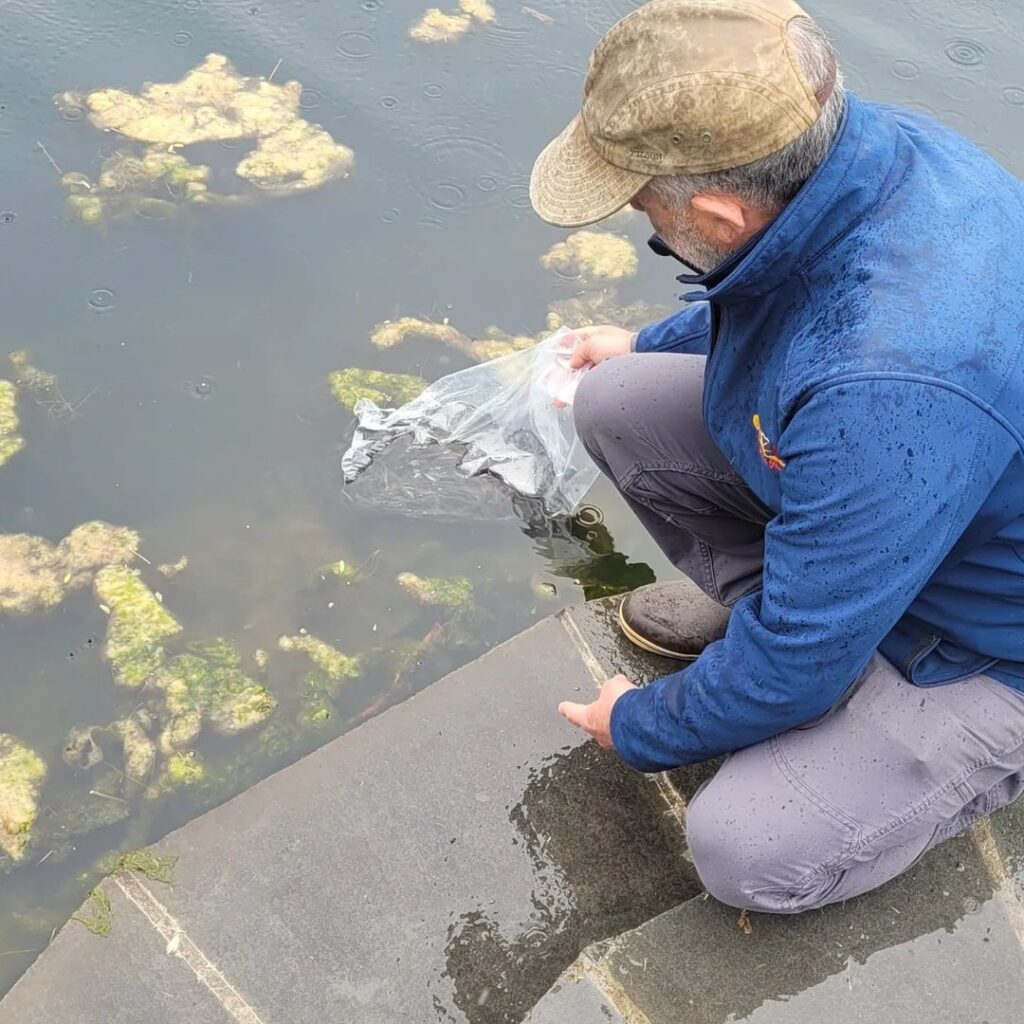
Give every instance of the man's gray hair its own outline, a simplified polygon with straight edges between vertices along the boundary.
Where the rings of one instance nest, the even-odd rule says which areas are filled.
[[[734,195],[758,208],[775,212],[790,201],[826,156],[840,124],[845,100],[845,92],[835,49],[824,30],[810,17],[799,17],[789,24],[789,37],[795,60],[812,91],[820,98],[825,97],[819,116],[812,126],[780,150],[740,167],[702,174],[657,176],[648,186],[663,203],[670,206],[684,207],[696,194],[706,193]]]

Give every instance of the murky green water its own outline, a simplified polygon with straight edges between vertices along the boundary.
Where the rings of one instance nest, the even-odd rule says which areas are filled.
[[[204,783],[159,795],[124,787],[121,747],[109,740],[96,768],[71,768],[61,756],[70,729],[123,719],[148,697],[116,686],[101,653],[107,618],[86,586],[46,613],[0,619],[0,728],[36,750],[49,766],[35,836],[19,866],[0,877],[0,992],[10,985],[90,888],[102,855],[142,845],[437,678],[566,602],[646,581],[669,568],[603,484],[593,492],[605,525],[544,529],[512,519],[471,522],[389,516],[340,500],[338,456],[353,420],[327,393],[328,372],[354,365],[438,376],[469,364],[466,356],[425,339],[381,351],[368,342],[375,324],[400,315],[447,319],[475,337],[492,324],[515,335],[542,331],[550,303],[580,294],[584,283],[543,270],[538,258],[564,234],[540,223],[528,208],[526,185],[533,156],[574,111],[587,54],[601,32],[632,5],[623,0],[496,4],[497,20],[444,44],[415,43],[406,33],[423,6],[409,1],[231,0],[119,3],[115,0],[10,0],[0,4],[0,303],[0,355],[25,347],[36,365],[58,376],[54,389],[18,394],[24,450],[0,470],[0,531],[60,539],[81,522],[102,519],[140,531],[141,576],[184,627],[170,647],[220,636],[237,646],[246,673],[266,686],[279,704],[263,728],[224,738],[207,729],[187,748],[207,770]],[[102,162],[125,143],[52,103],[55,93],[115,86],[136,92],[144,81],[176,81],[211,52],[226,54],[241,74],[302,82],[301,112],[356,154],[351,176],[299,195],[236,206],[183,207],[172,220],[138,215],[85,225],[69,217],[55,164],[96,177]],[[851,84],[869,96],[916,104],[968,134],[1018,173],[1024,168],[1024,78],[1018,60],[1024,12],[1008,0],[924,0],[848,5],[832,0],[815,8],[839,42]],[[362,670],[312,722],[308,659],[277,650],[277,638],[304,629],[363,661]],[[446,629],[446,612],[417,604],[395,582],[406,570],[424,576],[465,576],[473,582],[478,614]],[[674,270],[643,251],[639,275],[619,288],[621,302],[675,303]],[[226,189],[239,155],[234,144],[203,143],[188,152]],[[317,567],[340,559],[364,570],[356,582],[321,577]],[[189,567],[170,580],[154,568],[184,555]],[[636,220],[620,227],[642,248],[645,226]],[[970,252],[950,253],[951,278]],[[252,660],[259,649],[270,652],[265,672]]]

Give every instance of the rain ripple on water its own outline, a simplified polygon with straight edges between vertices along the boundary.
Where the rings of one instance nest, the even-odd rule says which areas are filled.
[[[115,294],[111,289],[103,288],[99,288],[92,291],[88,299],[88,305],[91,311],[98,313],[105,313],[115,309]]]
[[[976,41],[964,38],[952,40],[947,44],[944,51],[949,60],[962,66],[975,67],[983,65],[985,61],[986,52],[984,47]]]
[[[377,45],[377,40],[367,33],[353,30],[341,33],[336,39],[335,48],[338,54],[349,59],[364,60],[370,57]]]
[[[487,139],[461,135],[437,134],[417,148],[423,159],[417,162],[416,168],[423,167],[430,178],[416,177],[417,171],[413,171],[413,187],[434,209],[448,212],[463,206],[472,190],[489,195],[501,195],[508,200],[502,191],[521,177],[520,172],[501,146]]]
[[[920,72],[919,66],[913,61],[908,59],[896,59],[891,66],[891,73],[896,77],[902,80],[911,80],[919,76]]]

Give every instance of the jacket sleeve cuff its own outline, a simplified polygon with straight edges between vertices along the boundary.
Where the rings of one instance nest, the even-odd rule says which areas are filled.
[[[610,731],[614,748],[619,757],[632,768],[645,772],[655,772],[667,769],[675,765],[664,764],[652,759],[645,736],[648,731],[647,726],[656,714],[655,705],[657,697],[658,681],[642,689],[630,690],[619,697],[613,705],[610,720]]]

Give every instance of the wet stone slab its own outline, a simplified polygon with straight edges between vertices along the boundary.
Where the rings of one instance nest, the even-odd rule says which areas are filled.
[[[190,942],[218,968],[248,1008],[244,1024],[407,1021],[511,1024],[519,1022],[586,945],[621,932],[693,896],[698,885],[682,850],[682,834],[656,786],[569,727],[554,711],[558,700],[595,691],[593,668],[560,619],[549,619],[420,694],[169,836],[156,850],[179,857],[173,891],[154,891]],[[60,1020],[99,1024],[118,1019],[179,1024],[181,1014],[131,979],[152,969],[152,956],[126,912],[107,940],[90,936],[72,923],[0,1007],[0,1024],[40,1024]],[[89,1001],[80,971],[110,977],[108,998],[125,1009],[121,1019]],[[61,990],[67,1012],[41,1014],[33,1008],[42,991]]]
[[[590,952],[591,965],[570,972],[562,983],[580,991],[612,992],[622,1015],[654,1024],[722,1024],[736,1019],[755,1024],[863,1024],[894,1020],[906,1024],[1017,1024],[1024,995],[1024,954],[1021,943],[1024,914],[980,830],[933,851],[906,876],[865,897],[796,917],[750,915],[751,934],[739,928],[737,911],[701,896]],[[535,1018],[541,1022],[548,1002],[567,998],[554,990],[536,1007]]]
[[[567,609],[561,614],[576,632],[591,653],[603,676],[608,677],[620,673],[639,685],[679,671],[684,663],[645,652],[627,641],[618,626],[618,613],[621,598],[607,598]],[[687,766],[665,773],[664,778],[680,797],[682,806],[686,805],[703,783],[711,778],[723,762],[724,758],[717,758],[709,761]],[[677,581],[680,586],[689,586],[697,590],[696,585],[684,577]]]

